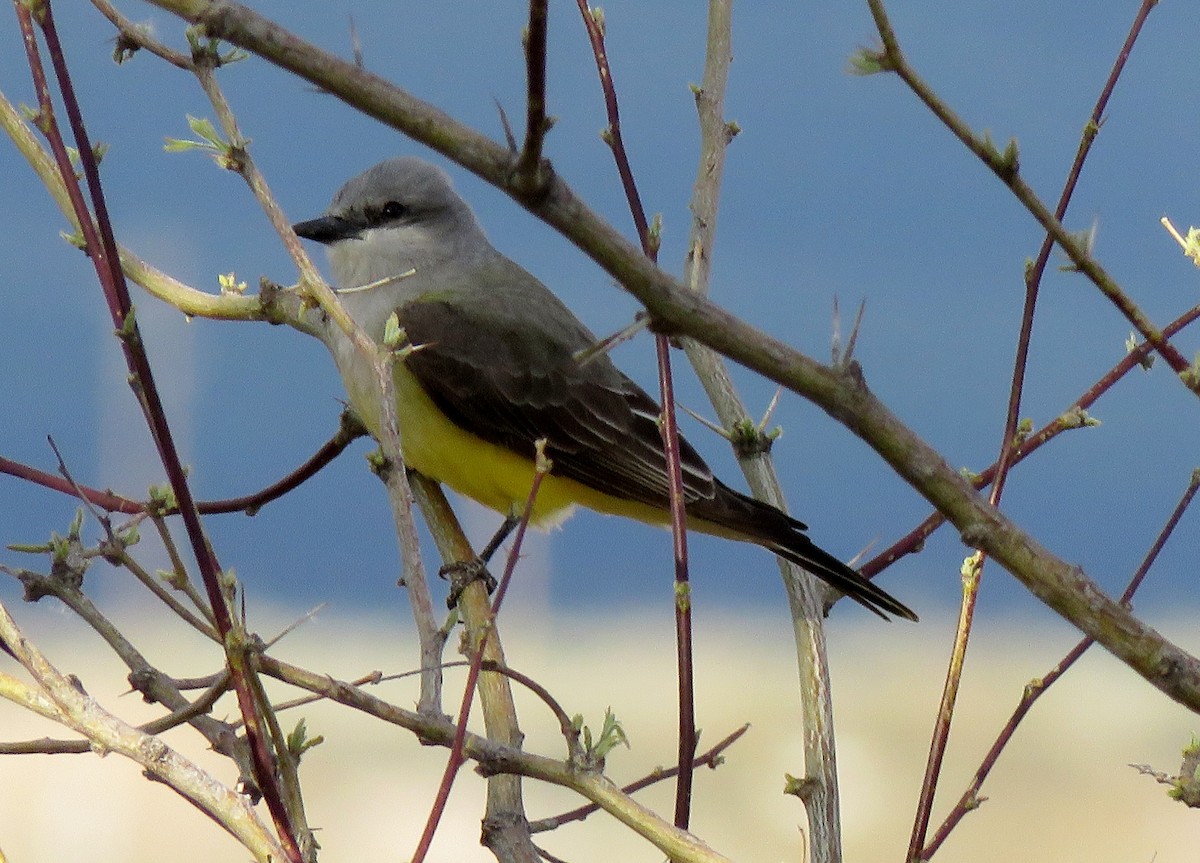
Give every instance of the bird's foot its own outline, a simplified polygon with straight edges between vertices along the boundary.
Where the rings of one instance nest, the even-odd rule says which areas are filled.
[[[444,566],[439,570],[439,576],[448,580],[450,584],[450,590],[447,600],[447,606],[452,609],[456,607],[463,591],[473,582],[482,581],[489,595],[497,587],[497,581],[488,570],[484,560],[478,557],[471,560],[455,562]]]

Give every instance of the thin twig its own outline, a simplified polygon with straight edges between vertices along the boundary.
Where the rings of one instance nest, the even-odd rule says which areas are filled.
[[[529,828],[532,833],[543,832],[556,829],[564,824],[583,820],[602,808],[597,804],[593,803],[553,816],[530,822]],[[715,769],[723,762],[723,752],[749,730],[750,724],[744,724],[705,752],[696,756],[692,763],[693,769],[705,766]],[[657,769],[643,777],[622,787],[622,793],[631,794],[664,780],[677,776],[678,767]]]
[[[424,861],[445,808],[455,775],[465,760],[464,745],[468,721],[477,683],[484,659],[485,645],[491,634],[517,562],[524,537],[542,481],[552,467],[544,452],[546,441],[541,438],[536,444],[536,466],[529,494],[516,530],[503,574],[498,584],[491,608],[491,620],[482,628],[472,649],[471,662],[456,724],[456,729],[445,771],[419,843],[411,859],[413,863]]]
[[[796,653],[800,710],[797,732],[804,746],[804,771],[810,792],[804,806],[813,863],[841,860],[840,810],[830,681],[825,638],[824,617],[830,592],[816,578],[781,558],[776,558],[788,601]],[[687,288],[699,294],[708,295],[719,213],[719,202],[727,149],[740,128],[724,117],[724,99],[732,57],[732,3],[727,0],[709,0],[704,74],[699,86],[693,88],[700,131],[700,151],[689,209],[692,215],[687,257],[684,264]],[[755,496],[785,511],[788,507],[769,451],[770,436],[764,430],[778,397],[778,391],[757,426],[747,420],[750,414],[737,392],[725,363],[717,353],[689,337],[682,344],[728,436],[734,438],[734,452]],[[730,434],[733,429],[748,429],[745,436]]]
[[[120,13],[108,0],[91,0],[92,4],[118,30],[117,45],[114,53],[119,62],[124,62],[124,52],[130,52],[133,48],[146,50],[175,67],[185,71],[190,71],[192,67],[192,60],[190,56],[174,50],[152,37],[148,28],[140,26]]]
[[[1148,342],[1143,341],[1133,348],[1100,378],[1060,415],[1022,441],[1013,454],[1012,465],[1018,464],[1064,431],[1080,428],[1087,424],[1087,410],[1122,378],[1132,370],[1141,366],[1154,350]],[[904,556],[919,552],[927,538],[946,521],[945,515],[936,510],[914,529],[861,567],[860,572],[869,578],[879,573]],[[1163,328],[1164,337],[1172,337],[1200,318],[1200,305],[1196,305]],[[986,488],[994,477],[997,465],[993,464],[971,477],[971,482],[976,489]]]
[[[545,136],[550,126],[546,113],[546,69],[548,4],[547,0],[529,0],[529,20],[524,39],[527,71],[527,117],[525,142],[517,161],[516,172],[520,182],[534,191],[544,185],[542,174],[542,152]]]
[[[205,598],[198,590],[188,574],[166,519],[159,516],[152,516],[151,520],[155,527],[172,564],[172,572],[169,578],[169,584],[175,589],[183,593],[214,627],[216,626],[215,617]]]
[[[684,505],[678,429],[671,370],[669,338],[662,334],[655,335],[662,409],[661,431],[666,461],[673,546],[679,718],[678,776],[675,805],[675,826],[686,830],[690,819],[693,772],[691,766],[697,743],[695,722],[691,604],[686,533],[686,514]],[[651,232],[623,140],[617,95],[606,51],[602,10],[588,8],[587,0],[576,0],[593,52],[608,117],[606,140],[611,149],[644,254],[651,262],[657,262],[659,238]]]
[[[144,569],[120,542],[106,548],[106,555],[112,558],[114,562],[125,568],[173,612],[190,626],[211,640],[219,644],[221,639],[211,619],[211,614],[206,615],[209,619],[202,619],[181,603],[164,588],[159,579]],[[190,594],[194,600],[199,601],[201,597],[192,590]],[[191,588],[190,582],[185,575],[184,581]],[[207,607],[201,606],[206,613]]]
[[[652,255],[649,243],[649,226],[623,141],[618,102],[604,42],[603,11],[588,7],[586,0],[576,0],[592,48],[605,102],[608,125],[605,130],[605,139],[614,155],[614,159],[639,240],[646,255],[651,261],[656,260],[657,248]]]
[[[909,859],[917,859],[926,840],[934,797],[948,740],[955,701],[964,664],[985,558],[977,555],[964,569],[964,592],[951,660],[934,730],[926,772],[921,788],[909,848]],[[1017,432],[1040,285],[1055,242],[1054,234],[1048,229],[1035,261],[1025,274],[1025,293],[1005,421],[988,504],[999,507],[1017,445]],[[1053,215],[1055,222],[1061,225],[1071,200],[1085,161],[1100,127],[1105,109],[1147,15],[1157,0],[1144,0],[1091,114]],[[892,59],[907,67],[902,57],[897,53]],[[901,75],[911,85],[918,79]],[[1019,182],[1014,164],[1011,178]]]
[[[977,769],[968,786],[921,853],[918,859],[927,861],[934,855],[965,815],[977,808],[982,800],[980,792],[984,783],[1020,724],[1036,702],[1094,643],[1094,639],[1085,636],[1048,673],[1028,683],[1016,707]],[[1121,597],[1122,604],[1128,605],[1200,488],[1200,468],[1192,473],[1189,483],[1179,501],[1134,574]]]
[[[573,360],[580,366],[586,365],[597,357],[606,355],[616,347],[631,339],[650,325],[650,317],[643,311],[637,313],[631,323],[614,333],[600,339],[594,344],[573,354]]]
[[[53,103],[33,35],[33,15],[21,2],[16,5],[30,66],[38,91],[39,113],[84,236],[86,247],[95,267],[130,373],[130,379],[178,504],[223,640],[235,625],[220,589],[220,565],[201,524],[143,344],[122,269],[95,157],[69,75],[49,0],[39,6],[38,23],[45,39],[58,84],[58,91],[69,121],[95,215],[94,222],[76,180],[66,146],[54,118]],[[289,863],[301,863],[302,857],[285,810],[276,792],[271,754],[263,738],[247,681],[248,668],[233,651],[226,649],[234,686],[247,731],[256,781],[265,797]]]
[[[571,718],[547,688],[529,676],[507,666],[490,661],[484,661],[481,666],[482,670],[492,671],[510,678],[523,686],[539,698],[553,713],[560,726],[560,731],[567,743],[568,757],[574,759],[579,755],[579,732],[574,728]]]
[[[309,479],[334,460],[354,440],[366,433],[357,418],[348,410],[343,412],[338,432],[302,464],[279,480],[253,493],[239,497],[197,502],[197,508],[201,514],[221,514],[243,512],[248,515],[255,515],[264,505],[282,497]],[[76,496],[82,500],[107,512],[116,512],[133,515],[153,510],[165,515],[177,514],[178,507],[160,507],[80,484],[76,485],[48,472],[0,456],[0,472],[47,488]]]
[[[345,450],[350,443],[366,434],[365,428],[348,407],[341,415],[337,432],[301,465],[276,482],[250,495],[222,500],[199,502],[199,508],[202,513],[213,514],[244,512],[248,515],[254,515],[266,504],[282,497],[315,475]]]
[[[957,138],[994,172],[1067,255],[1074,267],[1084,274],[1154,348],[1193,393],[1200,395],[1200,374],[1188,374],[1191,365],[1183,354],[1163,338],[1162,333],[1091,254],[1085,243],[1071,234],[1044,204],[1019,174],[1015,143],[1001,154],[988,136],[976,136],[968,126],[928,85],[907,62],[900,48],[882,0],[867,0],[884,46],[883,52],[874,58],[882,69],[895,72]],[[1142,0],[1153,6],[1155,0]]]

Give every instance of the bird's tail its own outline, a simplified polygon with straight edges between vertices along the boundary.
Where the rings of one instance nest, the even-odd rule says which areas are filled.
[[[818,546],[805,533],[806,525],[768,504],[754,499],[719,484],[717,496],[698,507],[689,507],[689,515],[700,522],[699,529],[758,544],[802,568],[884,619],[890,614],[914,621],[919,620],[915,612],[852,568]]]
[[[888,619],[888,613],[916,622],[918,618],[917,614],[890,594],[835,557],[814,544],[807,536],[797,531],[787,546],[779,542],[763,545],[785,559],[796,564],[884,619]]]

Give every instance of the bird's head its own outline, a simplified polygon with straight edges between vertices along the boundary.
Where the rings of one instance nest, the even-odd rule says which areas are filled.
[[[441,168],[414,157],[399,157],[378,164],[345,183],[322,216],[292,226],[298,236],[327,245],[336,282],[343,288],[360,286],[409,270],[426,268],[449,259],[459,259],[477,248],[489,248],[470,208],[454,190],[448,175]]]

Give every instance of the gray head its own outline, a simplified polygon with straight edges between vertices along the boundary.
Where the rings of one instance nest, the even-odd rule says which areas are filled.
[[[440,168],[414,157],[400,157],[380,163],[345,183],[321,217],[294,225],[297,235],[328,245],[335,278],[344,288],[369,283],[412,268],[422,269],[449,259],[462,259],[490,247],[469,207],[453,189],[449,176]]]

